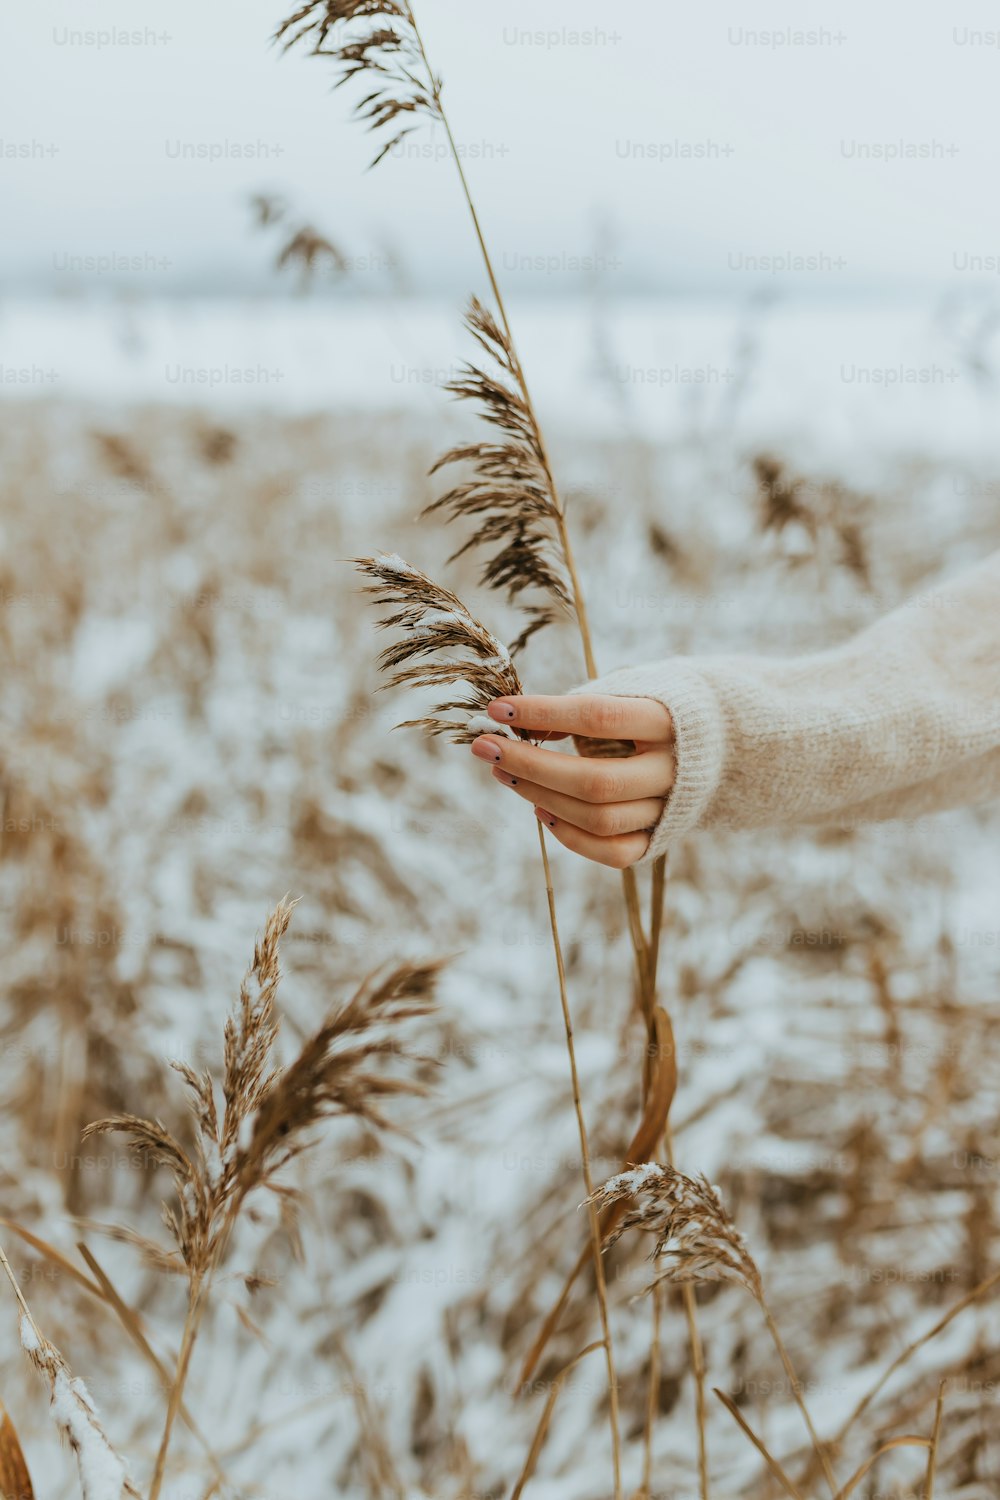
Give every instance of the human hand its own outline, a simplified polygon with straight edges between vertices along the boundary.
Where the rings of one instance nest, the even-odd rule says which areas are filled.
[[[632,741],[635,753],[609,757],[608,753],[569,755],[498,735],[482,735],[471,745],[473,755],[491,764],[494,778],[534,805],[535,814],[562,845],[594,862],[624,870],[646,853],[651,829],[659,818],[676,774],[673,721],[667,709],[655,700],[580,693],[566,696],[511,696],[493,701],[486,710],[492,719],[550,742],[570,736],[599,742]]]

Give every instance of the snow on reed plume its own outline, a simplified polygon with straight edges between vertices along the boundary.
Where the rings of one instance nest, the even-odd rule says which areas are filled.
[[[33,1316],[4,1250],[0,1246],[0,1265],[11,1286],[18,1305],[20,1343],[22,1348],[48,1385],[51,1409],[57,1426],[70,1445],[76,1457],[83,1500],[140,1500],[139,1492],[131,1480],[127,1465],[115,1450],[100,1421],[95,1404],[84,1382],[73,1374],[58,1348],[43,1336]],[[4,1427],[13,1455],[6,1451],[0,1457],[0,1481],[3,1485],[3,1500],[31,1500],[32,1488],[19,1442],[6,1431],[10,1422],[4,1411]],[[10,1489],[8,1482],[15,1480],[19,1486],[17,1493]]]
[[[53,1419],[75,1453],[83,1500],[139,1500],[140,1494],[129,1474],[127,1465],[115,1450],[102,1425],[92,1398],[83,1380],[75,1377],[58,1349],[40,1334],[30,1317],[22,1309],[20,1315],[20,1339],[22,1347],[35,1367],[48,1382]]]
[[[625,1200],[629,1205],[605,1242],[613,1245],[629,1228],[637,1228],[656,1235],[651,1257],[657,1264],[659,1272],[647,1290],[663,1281],[679,1282],[728,1281],[741,1285],[759,1301],[762,1295],[761,1277],[744,1240],[730,1220],[717,1189],[702,1175],[692,1178],[671,1167],[651,1162],[621,1172],[603,1184],[593,1198],[602,1209]]]

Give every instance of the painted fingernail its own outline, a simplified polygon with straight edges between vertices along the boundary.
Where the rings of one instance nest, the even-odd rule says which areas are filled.
[[[499,747],[496,741],[488,737],[479,737],[472,745],[472,754],[480,759],[496,762],[501,762],[501,755]]]
[[[491,774],[502,784],[508,786],[513,787],[518,785],[518,779],[512,776],[507,772],[501,769],[495,767]]]
[[[551,828],[555,828],[556,819],[546,811],[536,806],[534,812],[537,818]]]
[[[504,699],[492,701],[487,707],[487,713],[490,717],[499,722],[509,723],[513,721],[515,716],[515,706],[511,701]]]

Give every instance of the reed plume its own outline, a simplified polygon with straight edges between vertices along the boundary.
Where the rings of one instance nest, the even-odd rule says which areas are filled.
[[[765,1298],[762,1278],[744,1239],[734,1225],[717,1190],[702,1176],[691,1178],[672,1167],[649,1162],[612,1177],[594,1194],[593,1203],[604,1210],[628,1200],[631,1204],[608,1237],[609,1245],[629,1228],[637,1228],[656,1236],[651,1256],[658,1269],[647,1291],[667,1281],[688,1286],[701,1282],[726,1281],[743,1287],[758,1303],[802,1415],[814,1449],[835,1500],[840,1493],[827,1452],[816,1431],[791,1360]]]
[[[377,607],[391,611],[379,619],[379,628],[401,631],[400,637],[380,653],[378,667],[389,675],[385,687],[409,686],[438,689],[463,685],[465,696],[449,697],[437,704],[434,714],[402,722],[399,728],[420,728],[430,735],[446,735],[455,743],[472,743],[483,731],[504,733],[485,713],[487,707],[495,698],[524,692],[509,649],[469,611],[459,597],[395,554],[381,553],[373,557],[354,559],[356,568],[372,582],[365,589]],[[445,717],[458,712],[462,718]]]
[[[430,71],[409,5],[391,0],[310,0],[285,20],[274,34],[285,50],[306,43],[311,55],[331,58],[339,67],[338,87],[362,74],[370,74],[371,90],[355,107],[355,113],[369,131],[383,136],[371,166],[376,166],[424,117],[441,120],[440,81]],[[401,120],[407,123],[389,135],[388,128]]]
[[[39,1335],[22,1313],[20,1334],[22,1347],[35,1367],[48,1383],[52,1413],[57,1425],[76,1455],[83,1500],[114,1500],[118,1497],[140,1500],[140,1493],[132,1481],[124,1461],[114,1449],[102,1426],[94,1403],[84,1382],[74,1375],[57,1348]]]
[[[281,1177],[282,1169],[311,1145],[317,1125],[334,1116],[351,1115],[379,1129],[390,1126],[382,1105],[394,1096],[423,1092],[407,1065],[416,1060],[397,1039],[399,1027],[432,1011],[439,963],[401,964],[367,978],[346,1003],[332,1011],[285,1069],[277,1065],[273,1056],[279,1028],[276,1000],[280,980],[279,943],[288,929],[295,903],[282,900],[268,919],[224,1031],[223,1068],[218,1080],[208,1069],[199,1074],[185,1064],[173,1064],[185,1082],[195,1146],[188,1151],[161,1122],[125,1114],[93,1123],[85,1135],[122,1131],[153,1164],[165,1167],[174,1179],[174,1202],[163,1205],[163,1219],[174,1243],[172,1252],[133,1235],[131,1239],[157,1266],[184,1271],[188,1285],[188,1309],[149,1498],[156,1500],[162,1487],[172,1429],[181,1406],[192,1355],[214,1275],[224,1256],[241,1209],[250,1195],[264,1189],[277,1195],[287,1227],[294,1227],[295,1196]],[[403,1071],[386,1069],[388,1059],[403,1059]]]
[[[728,1281],[740,1285],[759,1301],[762,1295],[761,1277],[744,1241],[726,1213],[718,1191],[701,1175],[694,1178],[655,1163],[646,1163],[622,1172],[605,1183],[595,1197],[602,1209],[623,1201],[628,1205],[605,1240],[610,1247],[630,1228],[641,1228],[657,1237],[650,1257],[665,1264],[648,1289],[667,1281],[679,1282]]]
[[[291,221],[289,207],[285,201],[273,194],[259,193],[251,196],[249,203],[255,226],[261,230],[271,230],[277,226],[281,227],[281,238],[274,262],[275,269],[280,272],[290,267],[298,267],[300,274],[300,286],[303,291],[308,288],[317,272],[325,265],[335,275],[346,276],[350,266],[349,259],[340,246],[310,223]]]
[[[504,590],[510,602],[521,602],[530,622],[510,649],[517,652],[535,632],[572,608],[572,592],[559,539],[559,513],[555,506],[538,426],[530,403],[526,398],[511,338],[479,300],[473,297],[465,322],[486,356],[486,367],[467,362],[460,376],[444,387],[455,397],[475,404],[483,421],[500,433],[500,441],[456,445],[437,460],[431,474],[453,464],[471,464],[474,478],[458,483],[428,507],[426,513],[444,512],[449,520],[466,519],[474,524],[472,535],[453,555],[450,561],[475,548],[494,549],[483,565],[481,579],[488,587]],[[524,594],[541,594],[544,604],[520,601]]]
[[[53,1419],[75,1455],[83,1500],[141,1500],[140,1493],[131,1478],[127,1464],[115,1449],[103,1427],[94,1402],[83,1380],[75,1376],[57,1347],[41,1334],[5,1254],[0,1248],[0,1264],[11,1285],[18,1303],[20,1344],[32,1364],[47,1382]],[[11,1470],[22,1481],[27,1479],[27,1488],[20,1492],[11,1491],[10,1500],[31,1500],[32,1490],[22,1455],[19,1464]]]

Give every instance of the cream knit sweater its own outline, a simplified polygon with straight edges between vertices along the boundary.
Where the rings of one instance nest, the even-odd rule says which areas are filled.
[[[675,723],[677,776],[643,862],[663,853],[678,837],[695,828],[744,828],[771,825],[853,825],[859,822],[907,818],[1000,796],[1000,551],[970,571],[910,601],[841,646],[817,654],[785,658],[738,656],[677,657],[618,670],[587,684],[587,691],[654,698],[666,705]]]

